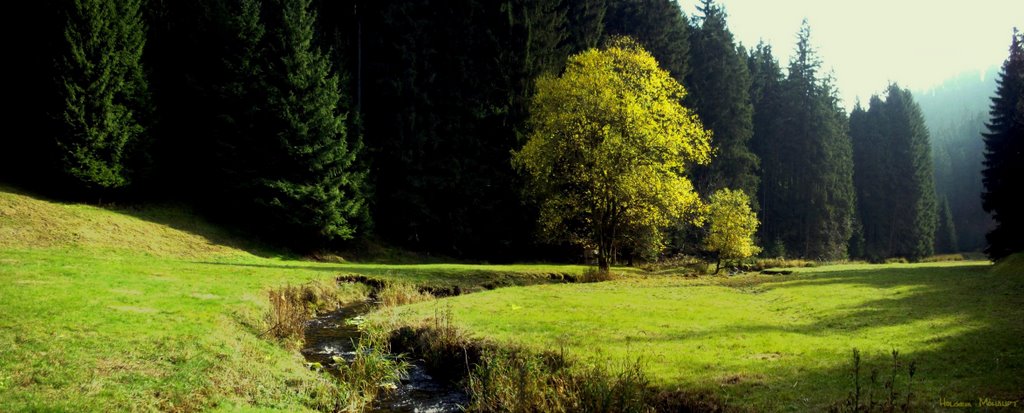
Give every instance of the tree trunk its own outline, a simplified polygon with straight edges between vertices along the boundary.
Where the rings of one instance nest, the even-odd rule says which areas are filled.
[[[599,271],[606,274],[609,270],[609,265],[607,257],[607,253],[601,247],[598,254],[598,263]]]
[[[609,271],[612,259],[613,241],[612,243],[611,237],[603,237],[599,240],[598,257],[598,264],[600,272],[606,273]]]
[[[722,261],[720,256],[716,257],[716,269],[714,273],[716,276],[719,272],[721,267],[721,261]]]

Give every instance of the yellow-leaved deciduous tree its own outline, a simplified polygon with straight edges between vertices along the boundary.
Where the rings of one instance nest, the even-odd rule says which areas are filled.
[[[740,190],[731,190],[727,188],[715,192],[711,195],[707,218],[709,222],[710,229],[705,240],[705,248],[709,251],[714,252],[717,258],[715,274],[719,272],[723,258],[728,260],[745,258],[760,252],[760,248],[754,244],[753,237],[759,223],[755,213],[750,208],[749,199],[745,193]]]
[[[540,203],[540,227],[547,238],[565,240],[597,250],[600,270],[608,271],[610,257],[618,242],[644,242],[636,248],[662,249],[662,230],[674,221],[688,217],[699,224],[701,202],[685,172],[695,164],[707,164],[710,160],[710,135],[693,112],[680,104],[686,92],[666,71],[659,68],[656,60],[634,41],[627,38],[613,39],[604,49],[591,49],[569,58],[565,72],[561,76],[543,75],[537,79],[537,88],[530,107],[530,133],[524,147],[514,154],[513,163],[528,176],[527,190]]]

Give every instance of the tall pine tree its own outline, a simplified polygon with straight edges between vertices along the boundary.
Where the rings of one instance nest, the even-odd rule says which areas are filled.
[[[360,141],[347,133],[344,113],[338,111],[342,97],[338,75],[333,69],[326,53],[313,43],[316,14],[310,7],[311,0],[271,0],[265,4],[264,18],[267,29],[265,37],[265,100],[258,103],[259,113],[254,132],[260,134],[254,145],[261,153],[254,158],[261,162],[254,186],[254,202],[265,214],[267,228],[272,234],[287,236],[299,245],[311,247],[325,241],[353,238],[365,216],[366,206],[362,191],[365,172],[353,167],[361,146]]]
[[[893,153],[883,142],[881,131],[881,109],[884,104],[878,96],[872,96],[868,106],[876,111],[869,113],[858,101],[849,117],[849,126],[853,149],[855,166],[854,181],[857,193],[857,218],[861,247],[857,258],[866,257],[878,261],[889,254],[881,249],[883,244],[883,235],[889,233],[888,228],[892,227],[889,217],[893,209],[886,206],[893,191],[893,180],[884,178],[890,174]]]
[[[854,148],[855,171],[859,216],[863,226],[864,252],[867,258],[874,260],[897,256],[917,260],[933,254],[938,217],[929,136],[918,105],[909,91],[892,84],[888,87],[884,101],[876,96],[872,97],[868,112],[857,106],[849,119]]]
[[[719,189],[730,188],[744,191],[751,198],[755,197],[759,181],[757,176],[758,158],[751,151],[749,146],[753,131],[753,110],[750,100],[751,81],[745,58],[745,53],[738,49],[727,26],[725,10],[711,0],[704,0],[698,10],[703,14],[696,19],[697,26],[690,31],[690,72],[686,79],[688,105],[693,107],[705,126],[713,131],[714,159],[709,167],[696,169],[695,186],[700,193],[708,195]]]
[[[763,169],[775,169],[765,174],[775,174],[777,187],[770,189],[787,203],[778,212],[774,235],[785,245],[785,250],[793,255],[813,259],[831,260],[847,257],[847,245],[852,233],[855,196],[852,179],[853,175],[852,151],[845,112],[840,108],[836,91],[829,78],[819,75],[820,61],[810,43],[810,28],[805,20],[799,33],[795,54],[790,63],[788,77],[783,81],[779,128],[774,144],[779,145],[778,157],[763,165]]]
[[[66,5],[65,48],[63,56],[58,62],[58,81],[64,104],[60,115],[61,129],[56,140],[64,171],[76,187],[88,191],[124,187],[132,179],[131,168],[142,152],[150,109],[147,83],[142,64],[142,55],[146,40],[140,0],[75,0]]]
[[[953,218],[948,199],[944,198],[939,204],[938,219],[935,242],[935,249],[936,253],[955,253],[959,251],[958,238]]]
[[[752,50],[747,60],[751,81],[749,94],[753,108],[753,133],[750,147],[762,163],[760,181],[756,201],[760,221],[759,236],[767,254],[774,257],[785,255],[785,247],[781,238],[782,230],[782,216],[789,208],[785,195],[788,184],[788,171],[791,166],[783,161],[792,149],[781,146],[789,142],[784,137],[782,108],[784,75],[780,65],[773,55],[771,46],[762,42]]]
[[[985,211],[991,213],[997,226],[987,234],[988,247],[985,252],[993,259],[999,259],[1024,250],[1024,200],[1020,193],[1020,186],[1024,179],[1024,36],[1014,29],[1009,55],[1003,65],[997,82],[998,86],[989,111],[990,118],[987,124],[988,132],[983,134],[985,145],[985,159],[982,173],[985,190],[982,194],[982,201]]]

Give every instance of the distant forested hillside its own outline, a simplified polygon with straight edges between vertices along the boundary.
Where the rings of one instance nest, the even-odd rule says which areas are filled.
[[[939,86],[916,94],[931,136],[933,161],[935,170],[936,191],[941,210],[943,202],[948,202],[956,234],[957,250],[974,251],[983,249],[985,245],[985,235],[992,225],[991,217],[983,211],[981,204],[982,181],[981,174],[984,146],[981,134],[985,129],[990,101],[996,87],[997,67],[993,67],[983,73],[970,72],[951,79]]]

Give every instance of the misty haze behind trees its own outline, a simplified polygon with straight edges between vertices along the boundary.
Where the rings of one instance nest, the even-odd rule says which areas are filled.
[[[982,208],[979,198],[982,188],[981,172],[985,142],[980,137],[985,128],[991,98],[995,92],[998,67],[994,65],[983,73],[969,72],[948,80],[941,85],[926,91],[914,93],[922,110],[931,138],[936,190],[939,203],[940,228],[937,235],[937,252],[970,251],[979,251],[985,248],[985,235],[992,227],[992,219]],[[948,203],[954,226],[956,245],[945,247],[941,222],[943,203]]]

